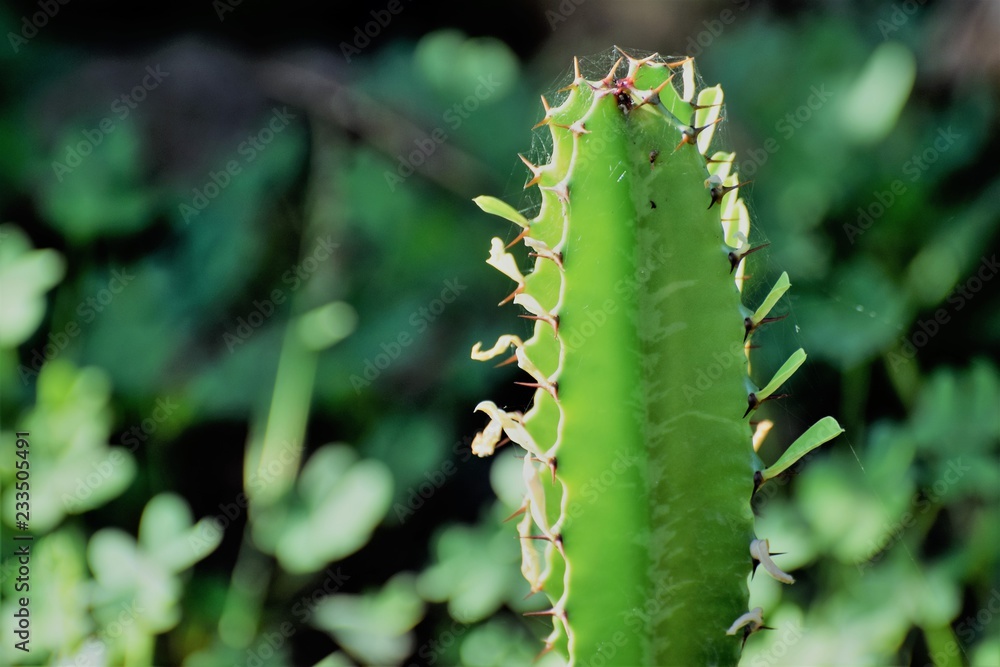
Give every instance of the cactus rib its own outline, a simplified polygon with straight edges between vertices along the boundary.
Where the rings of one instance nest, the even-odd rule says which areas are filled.
[[[535,398],[527,412],[504,411],[488,400],[476,407],[491,419],[472,444],[476,455],[490,455],[505,436],[528,452],[522,467],[526,492],[517,529],[522,549],[522,571],[533,592],[545,591],[553,627],[544,644],[580,666],[599,658],[605,665],[736,665],[746,636],[763,626],[762,610],[748,611],[748,577],[757,562],[780,581],[793,581],[771,561],[767,542],[754,534],[750,497],[765,477],[754,453],[769,425],[754,432],[742,408],[767,399],[806,359],[799,349],[756,396],[748,375],[748,339],[790,284],[785,274],[752,317],[742,305],[740,294],[749,247],[749,219],[731,153],[708,152],[722,114],[723,92],[718,86],[696,90],[693,59],[636,58],[623,53],[605,77],[591,81],[582,75],[578,61],[564,98],[553,107],[543,96],[543,126],[553,137],[549,162],[537,166],[522,157],[541,196],[539,212],[531,219],[491,196],[474,199],[481,209],[517,224],[534,261],[532,272],[523,275],[509,245],[494,237],[488,262],[518,284],[507,300],[523,307],[534,322],[529,339],[505,334],[487,351],[477,343],[471,356],[482,361],[505,354],[530,376]],[[821,434],[827,440],[840,430],[829,417]],[[803,453],[820,444],[812,439],[797,450]]]

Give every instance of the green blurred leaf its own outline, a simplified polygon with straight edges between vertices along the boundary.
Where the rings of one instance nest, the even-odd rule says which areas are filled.
[[[347,556],[364,546],[388,509],[391,499],[393,482],[391,474],[385,464],[373,459],[359,459],[356,453],[347,445],[326,445],[317,450],[305,464],[297,485],[297,494],[302,504],[282,505],[265,510],[254,525],[254,538],[263,550],[274,553],[285,570],[294,573],[306,573],[320,570],[324,564]]]
[[[883,268],[866,258],[858,258],[842,266],[835,277],[818,291],[801,295],[798,309],[804,348],[810,349],[810,354],[826,359],[842,369],[850,368],[874,356],[905,336],[911,315],[906,299]]]
[[[527,592],[527,585],[514,566],[520,561],[520,551],[512,530],[504,530],[510,526],[498,523],[475,526],[452,525],[441,530],[434,539],[434,564],[421,573],[417,581],[417,589],[425,599],[435,602],[447,601],[450,616],[461,623],[477,623],[493,614],[506,602],[517,607],[518,598]],[[499,520],[498,513],[491,513]]]
[[[754,393],[759,400],[763,400],[769,397],[782,385],[789,379],[804,362],[807,356],[803,349],[799,348],[789,357],[775,373],[770,382],[757,392]],[[804,451],[799,456],[805,453]]]
[[[317,607],[312,620],[313,625],[330,633],[339,644],[351,655],[365,664],[389,665],[397,664],[413,650],[415,641],[411,631],[424,616],[424,604],[414,589],[414,578],[412,574],[403,572],[394,576],[379,591],[362,595],[337,594],[323,599]]]
[[[507,203],[494,197],[481,195],[472,200],[485,212],[489,214],[495,215],[510,221],[518,225],[523,228],[527,228],[529,224],[528,219]]]
[[[215,550],[222,541],[222,531],[207,530],[207,523],[213,519],[204,519],[193,525],[192,515],[188,504],[181,496],[171,493],[162,493],[151,499],[144,510],[139,528],[139,545],[170,572],[182,572]]]
[[[519,73],[518,59],[506,44],[493,37],[470,38],[458,30],[446,29],[433,32],[423,37],[417,46],[414,58],[421,74],[442,94],[449,97],[470,95],[485,78],[497,82],[496,98],[502,97],[513,85]],[[489,95],[483,95],[479,100],[484,101],[489,100]]]
[[[131,125],[124,124],[118,126],[95,147],[87,141],[81,141],[81,127],[70,127],[56,144],[59,148],[52,161],[59,162],[69,172],[58,170],[52,175],[46,170],[39,186],[39,206],[50,222],[75,244],[84,244],[100,236],[116,236],[136,232],[151,222],[157,202],[155,193],[143,182],[139,139]],[[66,148],[80,144],[92,145],[92,152],[81,157],[78,166],[69,165],[65,157]]]
[[[846,136],[860,144],[872,144],[884,138],[893,129],[908,98],[916,76],[916,61],[912,52],[901,43],[889,41],[878,46],[841,102],[841,124]]]
[[[764,481],[771,479],[788,469],[809,452],[844,432],[836,420],[831,417],[824,417],[808,429],[794,441],[775,463],[764,470],[762,474]]]
[[[33,494],[31,527],[42,534],[58,525],[66,515],[83,513],[101,506],[122,493],[134,478],[137,467],[133,455],[122,447],[109,448],[107,442],[111,427],[110,386],[106,375],[99,368],[78,369],[68,361],[57,359],[44,364],[38,377],[36,403],[22,418],[17,429],[30,432]],[[4,481],[4,506],[13,507],[15,488],[8,480],[14,480],[14,459],[0,460],[0,476]]]
[[[52,250],[33,250],[30,241],[20,229],[12,225],[0,225],[0,293],[3,297],[0,301],[0,347],[15,347],[28,339],[42,321],[46,310],[45,293],[61,281],[65,272],[65,262],[60,254]]]

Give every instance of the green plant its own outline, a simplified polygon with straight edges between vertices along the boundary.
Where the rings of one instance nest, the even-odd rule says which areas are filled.
[[[771,424],[763,420],[753,430],[750,417],[806,359],[798,349],[761,389],[750,382],[748,355],[752,335],[790,284],[784,273],[756,311],[745,310],[740,298],[750,221],[730,153],[709,153],[715,125],[721,120],[722,91],[718,86],[697,90],[693,61],[623,56],[602,80],[585,80],[577,62],[575,76],[559,106],[543,105],[553,148],[548,163],[538,167],[525,160],[542,197],[537,215],[530,220],[501,200],[479,196],[477,205],[522,227],[521,239],[535,257],[533,270],[525,276],[501,240],[494,237],[488,262],[518,283],[508,300],[524,308],[535,322],[531,338],[503,335],[491,349],[473,348],[474,359],[487,360],[515,349],[510,360],[532,376],[533,404],[526,413],[504,411],[488,400],[476,406],[492,419],[472,444],[477,455],[490,455],[505,436],[528,451],[522,472],[527,488],[518,530],[522,543],[522,571],[534,592],[544,591],[552,602],[553,630],[544,643],[576,664],[735,665],[747,636],[764,625],[760,608],[748,611],[748,576],[758,563],[786,584],[793,580],[771,562],[767,541],[755,539],[751,498],[757,487],[785,470],[803,455],[843,431],[832,417],[821,420],[796,440],[775,464],[766,468],[754,452]]]

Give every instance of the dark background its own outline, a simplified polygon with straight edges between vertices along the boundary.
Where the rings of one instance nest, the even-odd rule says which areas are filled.
[[[547,622],[520,614],[543,603],[525,600],[514,528],[500,521],[518,506],[514,451],[485,461],[469,456],[468,440],[485,422],[472,408],[483,398],[518,410],[531,398],[513,370],[469,361],[471,344],[529,327],[497,304],[511,288],[485,263],[491,235],[511,239],[517,232],[480,213],[470,198],[486,193],[523,207],[526,172],[515,153],[544,160],[529,128],[542,116],[538,94],[553,95],[579,54],[590,77],[601,77],[614,60],[611,47],[696,56],[702,78],[725,89],[728,109],[717,145],[737,150],[758,241],[772,244],[752,258],[746,303],[756,303],[783,269],[794,285],[778,309],[789,317],[760,332],[757,369],[774,369],[799,345],[811,356],[787,388],[793,395],[764,409],[776,425],[761,454],[769,462],[818,417],[834,414],[848,432],[757,499],[761,527],[799,582],[789,589],[755,578],[751,593],[777,630],[748,642],[744,665],[1000,665],[1000,408],[998,280],[1000,9],[995,2],[521,2],[452,6],[403,0],[366,44],[356,37],[390,3],[348,4],[324,12],[310,3],[214,3],[86,3],[63,4],[26,42],[10,41],[40,9],[37,2],[7,2],[1,8],[0,219],[0,417],[3,421],[3,618],[12,619],[14,430],[31,432],[34,559],[32,664],[72,664],[83,655],[108,664],[531,664]],[[24,660],[4,630],[3,660]],[[115,104],[140,87],[134,109]]]

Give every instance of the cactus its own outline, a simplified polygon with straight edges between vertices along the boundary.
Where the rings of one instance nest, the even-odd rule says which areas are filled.
[[[530,375],[535,394],[527,412],[507,411],[486,400],[476,407],[491,419],[471,444],[476,455],[487,456],[508,439],[526,450],[522,469],[526,492],[517,528],[522,548],[522,571],[533,592],[548,595],[552,626],[542,651],[555,649],[575,665],[736,665],[748,635],[765,625],[761,608],[749,609],[748,576],[760,565],[783,583],[793,581],[771,561],[767,540],[755,536],[751,498],[758,487],[843,430],[833,418],[825,417],[795,441],[774,465],[765,468],[755,452],[771,423],[751,421],[754,413],[806,359],[799,349],[760,390],[750,381],[748,356],[753,334],[791,283],[784,273],[756,311],[745,309],[740,296],[748,245],[749,219],[731,153],[709,152],[715,126],[721,119],[723,92],[718,86],[697,90],[693,59],[636,58],[623,54],[603,79],[586,80],[575,61],[575,76],[557,107],[542,99],[552,146],[549,163],[537,166],[522,158],[532,174],[526,186],[540,191],[540,207],[532,220],[495,197],[477,197],[479,207],[516,224],[535,264],[526,276],[501,239],[494,238],[487,262],[517,282],[508,300],[522,307],[533,322],[530,339],[504,334],[489,350],[476,343],[471,357],[483,361],[504,355]]]

